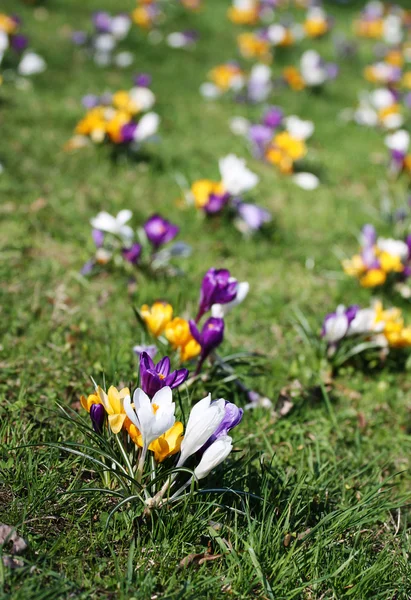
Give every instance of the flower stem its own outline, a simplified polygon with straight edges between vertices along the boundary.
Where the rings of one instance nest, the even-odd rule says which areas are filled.
[[[133,479],[134,477],[134,471],[126,451],[125,450],[121,442],[118,433],[117,435],[116,433],[115,438],[127,467],[129,474]]]
[[[138,465],[137,469],[136,478],[137,482],[140,483],[142,478],[144,466],[145,461],[148,448],[147,444],[144,444]]]

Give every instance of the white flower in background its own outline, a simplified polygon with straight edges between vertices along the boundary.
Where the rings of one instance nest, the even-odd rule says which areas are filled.
[[[126,68],[132,64],[134,59],[132,52],[124,51],[119,53],[115,56],[114,61],[115,65],[119,67],[120,68]]]
[[[287,131],[289,132],[291,136],[301,140],[306,140],[313,134],[314,130],[314,123],[311,121],[301,119],[297,116],[293,115],[284,119],[285,126]]]
[[[301,172],[296,174],[292,176],[293,181],[301,188],[305,190],[313,190],[319,187],[320,182],[317,176],[311,173],[307,172]]]
[[[278,24],[274,24],[269,26],[267,30],[267,36],[269,41],[275,46],[281,44],[285,40],[287,33],[287,29],[282,25]]]
[[[94,47],[97,53],[109,53],[113,51],[116,45],[116,41],[113,35],[109,33],[104,33],[97,35],[94,41]]]
[[[386,136],[384,141],[386,146],[391,150],[394,150],[406,154],[409,148],[410,142],[410,134],[405,130],[399,130],[394,133]]]
[[[103,67],[107,66],[110,64],[111,60],[111,53],[107,52],[96,52],[94,55],[94,61],[98,66]]]
[[[154,104],[156,99],[154,94],[149,88],[143,87],[135,87],[130,90],[129,95],[132,100],[138,107],[142,111],[146,111],[150,109]]]
[[[166,38],[167,43],[169,47],[176,48],[183,48],[187,46],[187,36],[183,34],[185,33],[179,32],[171,32]]]
[[[392,45],[397,45],[401,43],[403,39],[402,20],[400,16],[393,14],[389,14],[383,21],[383,39],[387,44]]]
[[[380,322],[376,324],[376,310],[374,306],[370,308],[362,309],[358,310],[355,317],[351,322],[348,329],[347,335],[358,335],[365,334],[371,332],[381,332],[384,328],[384,322]]]
[[[219,167],[223,185],[226,191],[235,196],[250,190],[258,184],[259,180],[258,176],[247,168],[245,159],[242,159],[233,154],[231,154],[219,160]]]
[[[171,428],[175,422],[175,404],[172,398],[172,391],[170,387],[166,386],[161,389],[155,394],[151,400],[143,390],[137,387],[133,395],[133,405],[129,396],[124,397],[124,409],[128,418],[135,425],[142,435],[144,448],[146,448],[155,440]]]
[[[248,282],[240,282],[238,284],[236,297],[232,301],[225,304],[216,304],[212,305],[211,310],[212,317],[217,318],[223,318],[234,308],[243,302],[247,296],[249,291],[250,286]]]
[[[4,53],[7,49],[9,46],[9,42],[7,33],[2,30],[0,30],[0,62],[1,64]]]
[[[153,136],[157,131],[159,126],[160,120],[159,115],[153,112],[149,112],[142,117],[138,123],[134,136],[134,141],[140,142],[149,138]]]
[[[125,209],[119,212],[116,217],[115,217],[104,211],[101,212],[90,221],[92,227],[101,231],[119,236],[125,240],[130,240],[133,236],[133,231],[131,227],[125,224],[132,218],[132,211]]]
[[[239,116],[235,117],[232,117],[229,122],[229,127],[232,133],[236,135],[242,136],[246,135],[248,131],[250,126],[250,122],[246,118]]]
[[[219,438],[205,450],[200,462],[194,470],[194,476],[199,480],[205,477],[217,466],[225,460],[232,450],[232,438],[227,435]]]
[[[18,73],[24,76],[28,76],[44,72],[47,66],[45,60],[35,52],[29,51],[24,54],[24,55],[18,67]]]
[[[409,253],[408,246],[404,241],[390,238],[381,238],[381,237],[377,239],[376,245],[378,249],[382,252],[386,252],[392,256],[398,256],[402,261],[406,261]]]
[[[120,40],[124,39],[127,35],[130,29],[131,25],[131,19],[126,15],[118,15],[111,18],[111,32],[116,39]]]
[[[265,101],[269,95],[272,89],[272,74],[269,66],[262,64],[257,64],[252,67],[247,85],[248,95],[250,100],[257,103]]]
[[[216,85],[210,82],[206,82],[202,84],[201,85],[199,89],[202,96],[203,97],[207,99],[215,99],[221,96],[222,92]]]
[[[198,402],[191,410],[186,428],[185,434],[181,446],[181,454],[176,467],[182,466],[189,457],[200,449],[215,432],[225,416],[225,400],[221,399],[211,402],[211,393],[208,396]]]
[[[321,86],[327,79],[327,71],[319,53],[315,50],[306,50],[303,54],[300,60],[300,68],[301,74],[305,82],[309,86]]]

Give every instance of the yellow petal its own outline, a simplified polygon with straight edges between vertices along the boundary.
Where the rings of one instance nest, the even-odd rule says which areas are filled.
[[[115,434],[119,433],[122,428],[123,424],[125,420],[126,416],[125,414],[112,414],[108,416],[108,421],[111,429],[114,434]]]

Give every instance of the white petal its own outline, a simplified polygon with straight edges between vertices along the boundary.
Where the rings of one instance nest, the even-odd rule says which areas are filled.
[[[134,137],[135,141],[142,141],[153,136],[157,132],[160,120],[160,116],[153,112],[149,112],[142,117],[138,123],[135,133]]]
[[[18,71],[20,75],[28,76],[46,71],[46,63],[44,59],[36,53],[29,51],[23,57],[18,67]]]
[[[219,167],[224,188],[232,195],[237,195],[248,191],[257,185],[259,181],[259,177],[247,168],[245,160],[240,158],[233,154],[231,154],[219,160]]]
[[[305,140],[313,134],[314,130],[314,123],[311,121],[303,120],[296,116],[292,115],[284,119],[286,128],[289,133],[294,137],[298,139]]]
[[[292,180],[301,188],[307,190],[312,190],[316,189],[319,185],[319,179],[314,174],[306,172],[302,172],[294,175]]]
[[[122,209],[117,215],[116,220],[119,225],[123,225],[129,221],[132,217],[132,213],[131,210],[127,209]]]
[[[139,429],[140,425],[139,421],[135,412],[131,405],[131,399],[129,395],[128,395],[124,398],[123,405],[124,409],[127,416],[134,425]]]
[[[149,88],[141,87],[135,87],[130,90],[129,94],[131,98],[137,105],[141,111],[146,111],[152,108],[155,102],[155,96],[153,92]]]
[[[90,220],[92,227],[101,231],[112,233],[117,233],[118,229],[117,222],[116,218],[104,211],[102,211],[95,217]]]
[[[171,388],[168,386],[166,386],[157,391],[152,400],[152,404],[154,404],[160,407],[161,406],[169,406],[173,403],[172,392]]]
[[[232,450],[232,438],[229,436],[225,436],[218,439],[208,448],[205,451],[198,466],[194,469],[194,474],[197,479],[201,479],[207,476],[210,472],[214,468],[225,460]]]
[[[234,117],[230,120],[229,125],[231,131],[236,135],[240,135],[244,136],[246,135],[248,131],[250,126],[250,122],[246,119],[243,117],[237,116],[239,117]]]
[[[205,98],[210,99],[214,99],[220,96],[221,94],[221,90],[214,84],[210,82],[206,82],[200,85],[200,94]]]

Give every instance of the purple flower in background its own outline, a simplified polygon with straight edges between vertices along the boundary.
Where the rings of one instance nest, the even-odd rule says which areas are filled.
[[[101,231],[97,229],[93,229],[92,232],[92,236],[94,243],[97,248],[99,248],[103,246],[105,234]]]
[[[335,79],[338,75],[339,71],[339,66],[335,63],[326,63],[325,66],[325,70],[327,75],[327,79],[331,80]]]
[[[123,248],[122,251],[122,255],[124,259],[132,264],[137,264],[140,258],[142,250],[142,246],[138,243],[134,243],[130,248]]]
[[[87,40],[87,36],[86,32],[82,31],[74,31],[72,34],[72,41],[75,45],[79,45],[80,46],[85,44]]]
[[[93,428],[96,433],[101,434],[103,430],[104,423],[106,414],[103,404],[92,404],[90,408],[90,416]]]
[[[213,304],[226,304],[234,300],[237,295],[238,289],[238,283],[236,279],[231,276],[229,270],[212,268],[207,271],[202,281],[199,304],[199,310],[196,319],[196,324],[206,312],[210,310]]]
[[[131,121],[122,126],[121,130],[121,134],[122,142],[125,143],[131,143],[134,139],[135,134],[137,127],[137,123]]]
[[[227,203],[230,197],[230,193],[224,193],[220,195],[218,194],[210,194],[207,204],[203,207],[204,211],[208,214],[215,214],[221,212],[221,211]]]
[[[220,437],[226,436],[230,430],[237,426],[241,422],[243,415],[243,409],[238,407],[233,403],[226,401],[225,410],[225,415],[222,421],[214,433],[207,441],[201,449],[200,452],[202,452],[207,448]]]
[[[151,85],[152,79],[151,75],[146,73],[138,73],[134,78],[134,82],[136,86],[141,87],[148,87]]]
[[[91,259],[84,264],[80,272],[83,275],[87,275],[91,273],[95,265],[96,264],[94,259]]]
[[[256,230],[260,229],[263,225],[271,220],[271,214],[266,210],[262,208],[257,205],[249,203],[239,202],[236,207],[238,213],[241,219],[247,224],[248,228],[252,230]]]
[[[158,351],[157,347],[154,345],[137,345],[133,347],[133,352],[140,358],[142,353],[145,352],[152,360],[155,357]]]
[[[170,360],[167,356],[162,359],[155,365],[152,359],[147,352],[142,352],[140,356],[140,386],[147,395],[152,398],[161,388],[168,386],[173,389],[178,387],[187,380],[189,373],[188,369],[180,369],[170,373]]]
[[[169,242],[176,237],[179,231],[179,227],[166,220],[159,215],[155,214],[147,220],[144,226],[144,230],[149,241],[155,248],[159,248],[162,245]]]
[[[198,329],[195,322],[191,320],[189,321],[190,331],[192,335],[202,349],[199,364],[200,367],[209,354],[222,343],[224,336],[224,320],[221,318],[210,317],[203,325],[201,332]],[[199,372],[199,366],[196,371]]]
[[[11,37],[11,44],[13,48],[16,52],[20,53],[27,47],[28,43],[28,38],[25,36],[21,34],[17,34]]]
[[[92,21],[96,29],[100,33],[109,33],[111,30],[111,18],[108,12],[102,11],[96,11],[92,17]]]
[[[264,154],[266,147],[272,139],[273,135],[273,130],[269,126],[258,124],[256,124],[249,127],[248,134],[250,140],[253,146],[253,148],[257,157],[261,158]]]
[[[92,109],[100,104],[100,101],[98,96],[94,94],[88,94],[84,96],[83,96],[81,101],[84,107],[88,109]]]
[[[274,129],[278,127],[282,123],[283,117],[283,112],[281,108],[273,106],[268,109],[263,118],[263,124],[269,128]]]
[[[361,256],[364,263],[367,269],[378,269],[380,265],[379,261],[376,256],[374,247],[376,243],[377,238],[375,229],[372,225],[368,224],[363,227],[361,236],[362,240],[362,247]]]

